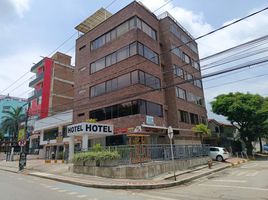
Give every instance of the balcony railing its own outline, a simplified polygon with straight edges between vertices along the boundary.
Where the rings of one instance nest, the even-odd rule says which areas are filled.
[[[33,76],[32,79],[29,84],[29,87],[33,87],[34,86],[38,83],[42,81],[44,77],[44,72],[41,73],[36,76]]]
[[[30,92],[28,95],[28,101],[30,101],[42,95],[42,89],[38,89],[40,90],[35,90]]]

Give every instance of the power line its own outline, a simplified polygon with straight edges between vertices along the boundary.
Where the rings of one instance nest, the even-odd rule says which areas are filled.
[[[236,83],[248,80],[257,78],[267,76],[268,74],[261,74],[263,75],[259,75],[251,77],[246,78],[233,81],[224,83],[217,85],[211,86],[203,89],[210,89],[218,87],[220,87]]]

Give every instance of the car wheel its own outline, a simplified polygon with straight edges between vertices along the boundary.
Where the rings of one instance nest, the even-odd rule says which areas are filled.
[[[223,157],[220,155],[219,154],[216,158],[217,161],[222,162],[223,161]]]

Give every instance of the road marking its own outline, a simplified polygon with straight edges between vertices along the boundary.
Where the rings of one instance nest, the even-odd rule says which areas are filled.
[[[245,176],[248,176],[253,177],[257,175],[259,172],[255,171],[257,172],[250,173]]]
[[[84,198],[88,196],[86,195],[79,195],[75,197],[81,198]]]
[[[75,195],[79,193],[76,192],[70,192],[66,194],[72,195]]]
[[[241,168],[245,169],[252,168],[258,166],[258,164],[251,164],[249,165],[241,166]]]
[[[60,188],[54,187],[49,188],[52,190],[60,190]]]
[[[239,172],[239,173],[235,175],[237,176],[241,176],[246,174],[248,172]]]
[[[63,192],[67,192],[67,190],[58,190],[58,192],[63,193]]]
[[[244,183],[248,181],[243,180],[211,180],[214,182],[224,182],[237,183]]]
[[[237,186],[233,186],[221,185],[217,185],[203,184],[199,184],[199,186],[213,187],[228,188],[235,188],[240,189],[255,190],[264,191],[268,191],[268,189],[266,188],[249,187]]]

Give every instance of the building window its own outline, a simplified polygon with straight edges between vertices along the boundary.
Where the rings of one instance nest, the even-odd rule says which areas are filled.
[[[144,45],[140,43],[138,43],[138,51],[139,55],[140,55],[150,60],[156,64],[158,65],[159,63],[159,58],[158,54],[153,51]]]
[[[194,80],[194,85],[200,88],[202,88],[202,84],[201,80]]]
[[[193,113],[190,113],[190,116],[191,124],[199,124],[198,115]]]
[[[76,116],[80,117],[85,116],[85,113],[80,113]]]
[[[183,79],[184,79],[184,72],[181,68],[174,64],[173,67],[174,76],[175,75]]]
[[[102,84],[99,84],[93,87],[91,87],[91,97],[93,97],[101,95],[105,93],[105,83],[100,83]]]
[[[207,120],[206,117],[202,116],[201,117],[201,123],[206,124],[207,124]]]
[[[191,59],[190,58],[187,54],[183,53],[183,57],[184,59],[183,60],[188,64],[192,63],[191,62]]]
[[[163,116],[162,107],[162,105],[151,102],[150,102],[143,100],[135,100],[133,101],[124,103],[111,106],[95,110],[89,112],[90,118],[98,119],[96,120],[98,121],[107,120],[115,118],[121,117],[138,114],[142,114],[161,117]]]
[[[138,70],[131,72],[113,79],[97,85],[91,87],[90,97],[94,97],[107,93],[133,85],[138,83],[154,89],[160,89],[161,87],[160,79],[154,76]]]
[[[3,108],[2,113],[6,113],[10,110],[11,106],[3,106]]]
[[[176,96],[179,98],[186,100],[186,90],[182,89],[183,88],[176,87]]]
[[[43,141],[54,140],[55,140],[58,135],[58,128],[54,128],[52,129],[44,130],[44,134]]]
[[[137,17],[134,17],[126,21],[120,25],[91,42],[91,50],[93,50],[97,49],[101,47],[105,44],[119,37],[129,31],[135,28],[139,28],[153,39],[156,40],[156,31],[143,21]]]
[[[171,47],[172,51],[171,49],[171,52],[181,59],[183,60],[183,54],[181,50],[179,48],[172,44]]]
[[[179,113],[180,111],[180,121],[185,123],[189,123],[190,121],[189,120],[189,116],[188,112],[180,110]]]
[[[117,62],[119,62],[129,57],[129,46],[125,46],[127,47],[124,47],[117,51]]]
[[[128,86],[131,85],[130,73],[123,75],[117,78],[118,82],[118,88],[116,89],[120,89]]]
[[[156,64],[158,65],[159,63],[159,58],[158,54],[153,51],[144,45],[140,43],[135,42],[122,48],[117,51],[102,58],[90,64],[91,69],[90,72],[91,74],[96,72],[106,67],[108,67],[116,63],[126,59],[129,58],[129,57],[137,54],[137,44],[138,46],[138,54],[150,60]]]
[[[42,103],[42,96],[39,96],[37,99],[37,105],[41,105]]]

